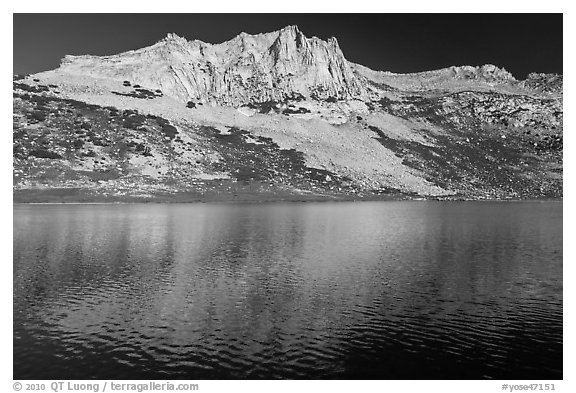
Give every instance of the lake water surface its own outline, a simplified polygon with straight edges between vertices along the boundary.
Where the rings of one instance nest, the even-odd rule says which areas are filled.
[[[272,379],[276,378],[351,379],[562,379],[562,202],[388,202],[252,204],[14,205],[13,341],[14,339],[14,379]]]

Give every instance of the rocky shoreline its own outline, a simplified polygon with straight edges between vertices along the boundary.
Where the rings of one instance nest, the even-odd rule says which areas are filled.
[[[296,202],[327,202],[352,201],[356,202],[369,201],[465,201],[492,202],[533,201],[562,201],[563,197],[515,198],[505,198],[501,199],[489,198],[472,198],[459,195],[447,196],[429,196],[411,195],[399,193],[361,193],[357,194],[321,193],[292,193],[282,190],[253,191],[246,185],[246,189],[233,193],[226,193],[213,190],[203,193],[194,190],[169,193],[153,193],[136,195],[116,194],[116,195],[97,192],[87,189],[64,189],[56,188],[34,189],[22,189],[13,191],[13,204],[77,204],[84,203],[88,204],[101,203],[113,204],[124,203],[249,203]]]

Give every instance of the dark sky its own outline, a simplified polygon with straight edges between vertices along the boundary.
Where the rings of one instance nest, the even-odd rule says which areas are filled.
[[[253,34],[272,31],[295,23],[307,37],[316,36],[325,39],[336,36],[347,59],[374,69],[404,73],[436,69],[454,65],[479,65],[489,63],[503,67],[522,80],[530,71],[562,73],[563,14],[14,14],[14,73],[33,73],[56,68],[64,54],[109,55],[150,45],[161,39],[170,31],[190,39],[197,39],[211,43],[218,43],[229,39],[243,31]]]

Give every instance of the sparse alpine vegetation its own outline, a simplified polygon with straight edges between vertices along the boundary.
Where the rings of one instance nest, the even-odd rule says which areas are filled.
[[[224,199],[427,198],[488,199],[562,198],[563,109],[562,76],[534,73],[520,82],[504,69],[492,65],[455,67],[412,74],[396,74],[371,70],[346,60],[336,41],[308,38],[293,25],[279,31],[254,36],[245,34],[221,44],[211,45],[171,35],[149,47],[112,56],[66,56],[60,68],[34,75],[15,75],[13,79],[14,115],[13,147],[15,201],[70,200],[149,200],[182,201]]]

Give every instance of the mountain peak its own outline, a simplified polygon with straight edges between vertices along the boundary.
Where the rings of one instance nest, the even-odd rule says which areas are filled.
[[[297,25],[288,25],[278,31],[283,32],[291,32],[295,34],[300,33],[301,33]]]
[[[166,37],[164,38],[167,40],[179,40],[183,38],[183,37],[178,36],[176,33],[168,33]]]
[[[181,44],[186,43],[188,43],[188,40],[185,38],[180,36],[175,33],[168,33],[164,39],[160,41],[169,42],[173,42]]]
[[[338,176],[353,184],[358,195],[380,195],[394,190],[442,195],[449,192],[460,197],[496,195],[510,197],[562,195],[562,75],[532,74],[524,81],[516,81],[509,72],[492,64],[455,66],[409,74],[374,71],[346,60],[334,36],[326,40],[315,37],[307,38],[295,25],[256,35],[244,33],[219,44],[188,40],[172,32],[151,46],[108,56],[67,56],[59,69],[40,74],[15,78],[14,95],[19,114],[15,118],[15,156],[18,160],[19,187],[35,183],[43,187],[50,175],[61,189],[60,179],[72,173],[68,188],[88,183],[109,194],[108,178],[116,188],[148,191],[137,183],[144,180],[164,193],[164,183],[184,190],[202,180],[192,195],[227,189],[237,191],[246,178],[257,181],[267,195],[293,187],[297,195],[319,192],[329,195],[345,185],[332,182]],[[221,183],[206,192],[204,180],[216,177],[230,178],[231,183]],[[300,167],[306,159],[321,172],[310,172],[311,167]],[[37,165],[48,165],[49,171],[36,171]],[[45,132],[55,130],[48,138]]]
[[[449,68],[454,74],[455,77],[461,79],[476,79],[490,81],[498,81],[502,82],[509,81],[516,81],[513,75],[505,69],[496,66],[492,64],[485,64],[481,66],[472,66],[468,65],[460,66],[453,66]]]
[[[307,39],[304,34],[300,31],[296,25],[290,25],[283,28],[276,33],[278,33],[277,40],[284,41],[297,41],[301,43]]]
[[[339,49],[340,48],[339,45],[337,38],[333,36],[328,39],[328,44],[334,47]]]
[[[360,97],[365,91],[362,84],[352,71],[334,37],[326,41],[317,38],[307,38],[296,25],[289,25],[275,32],[253,35],[244,32],[221,44],[207,44],[200,41],[190,41],[172,32],[153,46],[115,55],[113,61],[108,57],[93,56],[89,59],[71,58],[62,66],[62,70],[71,73],[118,80],[128,80],[147,87],[162,90],[165,94],[185,102],[192,100],[208,101],[223,104],[241,105],[252,102],[277,101],[296,93],[306,97],[313,97],[319,99]]]

